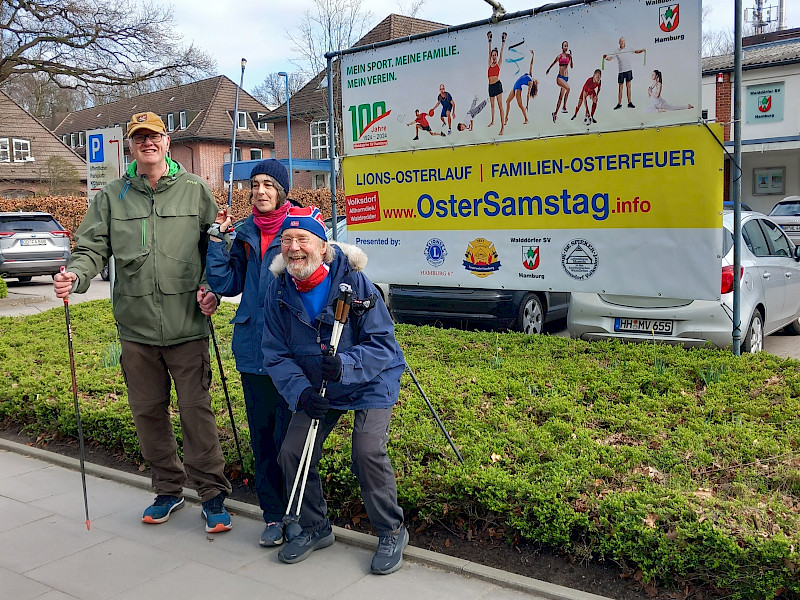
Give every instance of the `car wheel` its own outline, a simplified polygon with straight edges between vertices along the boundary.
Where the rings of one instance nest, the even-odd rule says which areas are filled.
[[[542,332],[545,311],[541,300],[538,295],[531,293],[526,295],[520,305],[517,317],[516,325],[516,329],[526,334],[537,334]]]
[[[787,333],[794,335],[800,335],[800,319],[795,319],[785,327]]]
[[[102,280],[107,281],[108,281],[110,277],[109,274],[109,268],[107,264],[103,267],[103,268],[100,273]]]
[[[24,283],[30,282],[32,280],[32,276],[21,276],[17,277],[17,279],[19,282]]]
[[[760,312],[757,309],[752,316],[745,335],[742,341],[740,349],[742,353],[757,353],[763,350],[764,337],[763,322]]]

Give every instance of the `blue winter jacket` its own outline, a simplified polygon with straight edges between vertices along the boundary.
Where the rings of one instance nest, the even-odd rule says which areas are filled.
[[[209,285],[214,292],[223,296],[234,296],[242,294],[240,304],[232,321],[234,328],[232,347],[238,372],[267,375],[261,358],[261,341],[264,318],[264,300],[269,285],[274,278],[268,269],[274,257],[280,254],[280,237],[276,235],[267,249],[262,260],[260,234],[251,214],[238,231],[229,252],[223,242],[209,242],[206,263],[206,276]]]
[[[310,319],[293,282],[286,272],[282,255],[273,260],[272,270],[276,277],[267,290],[262,346],[265,366],[280,395],[286,400],[291,410],[295,412],[300,393],[309,386],[318,391],[321,386],[321,361],[324,349],[328,349],[333,328],[335,303],[339,296],[339,284],[345,282],[352,286],[354,298],[361,300],[373,295],[378,299],[376,306],[359,317],[351,311],[342,332],[337,351],[343,366],[341,382],[328,382],[326,393],[332,408],[348,410],[392,407],[398,399],[401,376],[405,368],[403,353],[395,338],[392,319],[376,288],[360,270],[366,262],[366,255],[357,247],[345,244],[332,244],[336,255],[330,266],[331,289],[325,309],[314,321]]]

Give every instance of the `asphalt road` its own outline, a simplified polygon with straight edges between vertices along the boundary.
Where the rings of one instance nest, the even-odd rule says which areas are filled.
[[[0,316],[12,316],[33,314],[64,305],[54,295],[51,277],[33,277],[32,282],[20,283],[15,280],[7,281],[8,291],[8,298],[0,300]],[[783,332],[779,332],[765,338],[765,350],[780,357],[788,357],[800,359],[800,336],[791,335]],[[109,298],[110,292],[109,282],[103,281],[98,275],[91,283],[89,290],[83,294],[75,294],[70,296],[70,304],[76,304],[84,301],[105,298]],[[568,335],[564,329],[566,321],[561,320],[561,330],[548,332],[557,335]],[[238,303],[239,297],[224,300]]]

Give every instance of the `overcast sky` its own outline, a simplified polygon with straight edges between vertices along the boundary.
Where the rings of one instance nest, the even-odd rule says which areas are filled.
[[[286,32],[294,29],[301,20],[304,12],[313,6],[313,0],[239,0],[235,3],[220,2],[216,0],[171,0],[178,29],[187,41],[191,41],[216,57],[219,71],[238,83],[241,76],[240,58],[248,59],[244,77],[244,89],[251,90],[272,72],[297,70],[290,61],[293,55]],[[426,0],[417,17],[452,25],[485,19],[491,17],[491,7],[483,0]],[[733,0],[704,0],[704,5],[712,8],[703,27],[714,30],[733,30]],[[411,0],[365,0],[365,8],[373,13],[373,26],[392,13],[408,14],[404,7],[411,5]],[[545,4],[544,0],[499,0],[508,13],[525,10]],[[800,27],[800,2],[786,0],[786,27]],[[755,7],[755,0],[741,0],[745,9]],[[778,5],[778,0],[765,0],[765,6]]]

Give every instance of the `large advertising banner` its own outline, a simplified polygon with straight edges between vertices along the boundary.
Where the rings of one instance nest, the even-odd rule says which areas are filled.
[[[717,300],[720,292],[721,204],[723,181],[723,153],[712,133],[721,138],[721,127],[683,126],[453,148],[344,158],[344,167],[349,241],[365,249],[370,257],[369,273],[373,280],[404,284],[592,292]]]
[[[344,155],[456,146],[502,141],[698,122],[700,117],[701,61],[701,0],[603,0],[592,3],[463,29],[344,55],[341,59]]]

